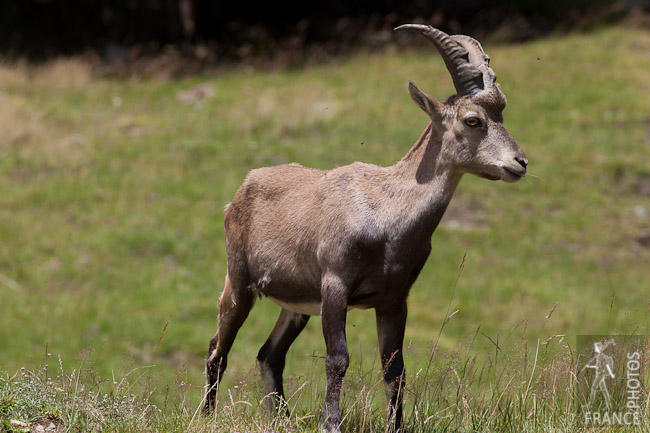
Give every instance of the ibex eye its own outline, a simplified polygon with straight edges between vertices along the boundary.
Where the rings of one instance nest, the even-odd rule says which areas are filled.
[[[480,120],[476,117],[470,117],[466,119],[465,120],[465,124],[471,127],[475,127],[479,125],[480,124]]]

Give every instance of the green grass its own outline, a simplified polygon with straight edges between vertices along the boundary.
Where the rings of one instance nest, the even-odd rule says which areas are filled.
[[[47,365],[35,371],[24,370],[12,377],[0,378],[0,413],[6,428],[17,421],[33,426],[54,424],[70,431],[96,431],[135,432],[143,431],[214,432],[252,431],[269,432],[318,432],[318,413],[323,391],[315,385],[314,362],[310,363],[311,374],[288,396],[292,414],[289,419],[269,417],[262,409],[265,404],[258,381],[248,375],[241,383],[222,393],[217,403],[218,415],[207,419],[197,414],[196,408],[187,404],[188,388],[186,383],[178,381],[165,387],[164,400],[158,407],[150,404],[151,383],[139,384],[143,377],[150,379],[150,374],[135,369],[120,377],[103,380],[97,375],[89,358],[84,357],[76,368],[67,372],[62,367]],[[570,372],[566,365],[571,361],[565,346],[551,342],[540,347],[527,359],[525,352],[513,353],[523,346],[511,347],[507,358],[497,355],[481,359],[472,354],[471,342],[467,341],[453,350],[436,353],[436,360],[415,373],[407,392],[411,401],[407,406],[406,432],[498,431],[573,431],[578,422],[572,409]],[[347,431],[384,431],[383,411],[376,408],[375,400],[382,394],[381,379],[373,372],[351,368],[343,394],[344,413]],[[507,364],[501,364],[499,357],[509,360]],[[559,387],[554,386],[558,379],[563,384]],[[538,361],[547,367],[540,369]]]
[[[60,375],[80,374],[79,363],[90,358],[93,372],[100,378],[120,377],[145,367],[150,388],[137,381],[137,395],[161,408],[170,397],[181,400],[159,426],[182,431],[200,401],[205,351],[216,327],[217,301],[225,275],[223,210],[249,169],[291,161],[323,169],[359,160],[388,166],[405,154],[426,124],[426,117],[410,100],[405,84],[409,78],[441,100],[453,92],[451,80],[434,50],[376,55],[360,53],[347,60],[300,70],[260,72],[222,70],[182,80],[95,78],[82,60],[61,60],[40,66],[0,64],[0,369],[10,377],[23,366],[39,378],[41,364],[61,356]],[[434,235],[432,255],[411,293],[406,334],[408,377],[414,388],[408,396],[410,426],[424,421],[415,408],[442,426],[447,418],[451,429],[493,429],[530,408],[496,404],[487,394],[499,379],[467,378],[477,397],[469,395],[466,415],[445,416],[450,383],[428,378],[442,385],[415,406],[416,381],[417,372],[424,368],[449,304],[456,313],[445,326],[435,363],[441,370],[447,359],[465,361],[479,355],[482,366],[496,360],[488,337],[517,354],[523,346],[534,352],[537,341],[559,334],[572,346],[576,334],[648,333],[650,286],[650,187],[650,55],[650,32],[611,27],[588,34],[541,40],[523,45],[486,46],[508,101],[505,125],[527,153],[531,176],[515,185],[495,183],[469,176],[463,180],[441,225]],[[233,404],[231,410],[256,423],[260,396],[254,357],[273,326],[280,308],[264,299],[255,306],[231,353],[224,388],[243,387],[254,407]],[[352,364],[348,389],[363,389],[356,381],[373,384],[370,412],[357,411],[356,426],[367,412],[381,427],[384,403],[380,384],[373,311],[354,311],[349,314],[348,337]],[[318,414],[322,390],[324,345],[318,318],[313,318],[289,354],[286,371],[289,393],[308,383],[301,392],[298,414]],[[212,96],[188,104],[177,101],[177,94],[204,82],[213,88]],[[508,400],[516,402],[524,393],[517,379]],[[454,291],[459,266],[466,253],[465,268]],[[517,356],[502,354],[502,362],[517,364]],[[346,399],[346,407],[356,411],[354,394]],[[570,356],[570,348],[560,346],[556,356]],[[491,422],[484,410],[500,409]],[[102,383],[102,392],[124,390]],[[220,396],[227,402],[228,390],[220,389]],[[534,374],[529,364],[520,375]],[[526,418],[512,425],[528,425]]]

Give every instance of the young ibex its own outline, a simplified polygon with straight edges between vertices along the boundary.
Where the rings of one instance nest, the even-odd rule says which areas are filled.
[[[411,97],[430,118],[430,122],[410,151],[394,166],[384,167],[359,162],[329,170],[316,170],[293,164],[252,170],[236,193],[225,214],[227,273],[224,290],[220,297],[217,334],[210,342],[206,371],[207,379],[206,412],[214,407],[217,386],[227,365],[227,357],[236,335],[258,296],[265,296],[283,308],[268,339],[259,352],[258,359],[266,389],[278,409],[284,402],[282,376],[287,350],[313,315],[321,315],[326,348],[327,387],[321,421],[324,432],[339,432],[342,419],[339,408],[341,384],[349,363],[345,329],[347,311],[352,308],[375,309],[380,352],[388,404],[389,430],[398,431],[402,425],[402,399],[405,383],[402,349],[409,291],[429,256],[431,238],[463,174],[470,173],[492,180],[517,181],[526,174],[527,160],[522,150],[504,127],[502,115],[506,102],[480,43],[471,37],[460,35],[450,36],[430,26],[408,24],[397,28],[416,30],[431,40],[442,56],[458,93],[443,102],[437,101],[410,82],[408,86]]]

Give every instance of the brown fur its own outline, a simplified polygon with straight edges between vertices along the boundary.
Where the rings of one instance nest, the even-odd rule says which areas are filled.
[[[274,393],[276,408],[283,403],[282,373],[286,351],[306,324],[310,314],[321,313],[327,351],[326,365],[327,387],[321,425],[325,431],[340,431],[339,395],[341,383],[349,362],[345,338],[345,319],[348,308],[374,308],[376,312],[380,350],[383,365],[391,430],[398,431],[402,424],[401,410],[404,380],[402,349],[408,292],[429,256],[431,238],[463,174],[470,173],[495,180],[515,181],[524,175],[527,162],[521,149],[503,126],[501,114],[506,102],[498,87],[470,96],[454,96],[441,104],[409,82],[409,90],[414,100],[432,119],[417,141],[403,159],[388,168],[359,162],[329,170],[317,170],[293,164],[252,170],[236,193],[225,214],[225,227],[228,270],[224,292],[221,296],[217,335],[211,342],[207,364],[208,388],[206,409],[210,409],[235,335],[251,309],[257,296],[267,296],[284,307],[277,324],[258,356],[268,392]],[[472,127],[464,123],[469,116],[479,119],[480,125]]]

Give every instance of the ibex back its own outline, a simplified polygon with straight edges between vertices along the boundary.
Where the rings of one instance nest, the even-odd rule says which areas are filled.
[[[450,36],[429,26],[408,24],[397,28],[416,30],[431,40],[441,54],[452,77],[457,93],[441,103],[408,82],[411,97],[430,118],[430,122],[407,154],[393,166],[384,167],[358,162],[329,170],[316,170],[293,164],[252,170],[236,193],[225,214],[227,273],[224,290],[219,300],[218,330],[210,345],[206,369],[207,385],[205,409],[209,412],[214,406],[217,386],[226,367],[228,354],[238,331],[259,296],[265,296],[283,308],[268,339],[259,352],[258,359],[266,389],[276,409],[284,407],[282,376],[287,350],[313,315],[321,315],[326,348],[326,366],[327,386],[320,424],[325,432],[340,432],[339,398],[342,381],[349,363],[345,332],[347,311],[352,308],[375,309],[380,353],[388,403],[388,427],[393,432],[402,428],[402,399],[405,383],[402,349],[409,291],[429,256],[431,238],[463,174],[470,173],[492,180],[517,181],[526,174],[527,159],[519,146],[504,127],[502,114],[506,101],[479,41],[463,35]]]

